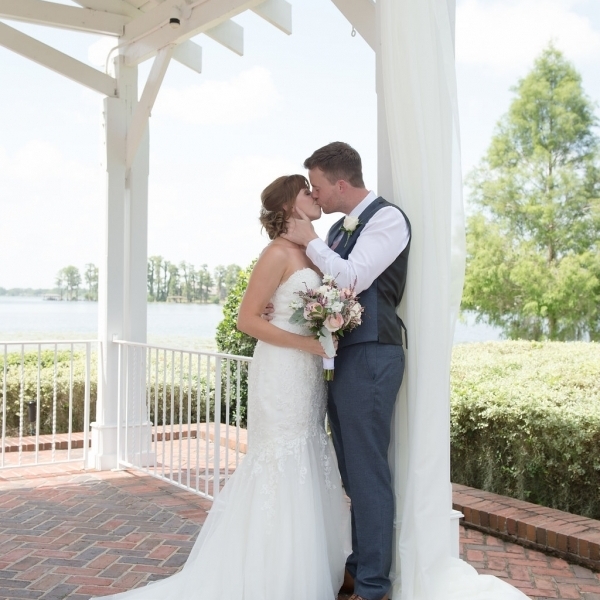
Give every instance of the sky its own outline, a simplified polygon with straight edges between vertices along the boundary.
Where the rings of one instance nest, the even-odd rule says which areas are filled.
[[[203,47],[203,74],[198,74],[172,61],[150,118],[149,255],[160,255],[172,262],[186,261],[196,265],[249,264],[268,242],[258,223],[261,190],[278,175],[303,172],[302,162],[315,149],[336,139],[348,142],[361,153],[366,185],[376,191],[376,107],[374,54],[360,36],[351,36],[351,27],[330,0],[293,0],[293,34],[289,37],[249,11],[233,19],[245,27],[245,54],[241,58],[202,34],[194,40]],[[102,166],[102,96],[0,46],[0,287],[53,287],[58,270],[72,264],[83,270],[85,263],[98,263],[106,178]],[[532,68],[534,59],[551,40],[582,73],[584,89],[594,102],[600,105],[600,2],[596,0],[457,0],[456,52],[463,169],[465,175],[480,161],[498,121],[506,112],[513,96],[510,88]],[[101,70],[116,39],[6,21],[11,25]],[[323,236],[336,217],[330,214],[317,223],[317,231]],[[140,65],[140,93],[152,62]]]

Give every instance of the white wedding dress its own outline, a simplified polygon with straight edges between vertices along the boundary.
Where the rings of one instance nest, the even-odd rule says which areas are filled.
[[[324,429],[326,406],[326,387],[323,379],[321,358],[298,350],[277,347],[258,341],[249,373],[248,418],[248,453],[217,498],[183,569],[173,576],[131,591],[106,597],[125,600],[334,600],[342,583],[346,558],[351,550],[349,508],[343,492],[333,447]],[[295,290],[320,286],[321,279],[313,270],[306,268],[297,271],[277,289],[273,296],[274,316],[272,323],[282,329],[308,335],[303,326],[289,324]]]

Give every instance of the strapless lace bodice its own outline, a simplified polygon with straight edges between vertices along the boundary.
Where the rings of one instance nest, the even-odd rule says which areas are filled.
[[[301,324],[292,324],[288,321],[294,311],[290,306],[293,301],[298,299],[296,292],[307,288],[312,289],[321,285],[321,277],[313,270],[309,268],[304,268],[294,272],[286,281],[279,286],[273,295],[271,301],[274,307],[272,324],[284,330],[303,335],[308,335],[310,332]]]

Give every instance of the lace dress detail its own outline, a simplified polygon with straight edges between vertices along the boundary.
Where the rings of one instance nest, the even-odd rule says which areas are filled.
[[[335,600],[343,578],[346,557],[351,552],[349,510],[342,489],[334,451],[323,426],[326,409],[326,385],[323,379],[321,358],[295,349],[277,347],[258,341],[250,367],[248,383],[248,453],[217,498],[182,571],[167,579],[119,595],[106,597],[121,600],[285,600]],[[311,334],[304,327],[288,323],[292,312],[289,304],[296,298],[295,291],[320,285],[321,279],[313,270],[306,268],[297,271],[277,289],[272,298],[274,310],[272,323],[279,328],[303,335]]]

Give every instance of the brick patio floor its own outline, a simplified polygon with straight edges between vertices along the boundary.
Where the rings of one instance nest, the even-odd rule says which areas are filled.
[[[81,470],[80,464],[4,470],[0,474],[0,599],[88,600],[90,596],[114,593],[175,573],[184,563],[210,506],[206,500],[149,476],[131,472],[94,472]],[[600,600],[600,574],[557,558],[498,539],[478,531],[461,529],[461,553],[479,572],[499,575],[533,598]]]

